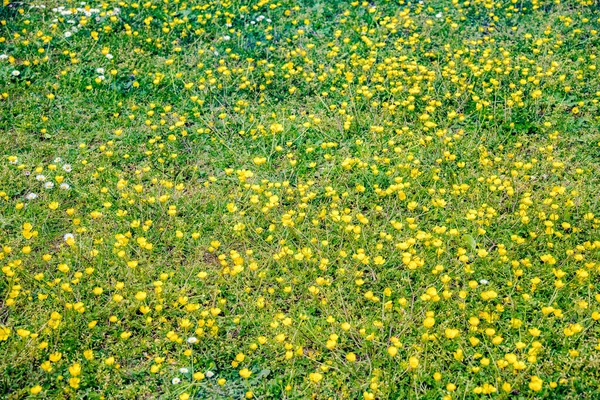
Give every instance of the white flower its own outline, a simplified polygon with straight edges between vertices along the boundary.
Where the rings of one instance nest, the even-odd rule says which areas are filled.
[[[68,31],[67,30],[64,34],[65,38],[68,38],[72,36],[72,32]]]
[[[3,60],[8,59],[8,55],[6,54],[0,54],[0,60]]]
[[[442,18],[443,14],[444,13],[440,12],[436,14],[436,18]]]
[[[485,285],[486,285],[490,282],[488,280],[482,279],[480,280],[480,284]]]
[[[47,189],[52,189],[54,187],[54,183],[49,181],[44,184],[44,188]]]
[[[40,175],[36,175],[35,179],[39,181],[45,181],[46,179],[45,175],[39,174]]]
[[[65,190],[66,190],[70,189],[70,185],[66,183],[61,183],[60,185],[60,189]]]
[[[228,35],[224,35],[226,36],[223,36],[223,40],[228,41],[232,38]]]
[[[30,194],[26,195],[26,199],[29,200],[33,200],[37,198],[38,196],[37,194],[33,193],[28,193]]]
[[[106,58],[110,60],[113,59],[113,55],[109,53],[107,55],[106,53]]]
[[[103,75],[99,75],[98,78],[99,79],[102,81],[105,80],[105,76]]]
[[[175,385],[180,383],[181,381],[181,379],[180,379],[176,377],[177,378],[173,378],[172,380],[172,384],[174,384]]]
[[[191,337],[187,339],[187,342],[191,344],[194,344],[198,342],[198,339],[195,337]]]
[[[16,70],[13,70],[11,73],[12,76],[16,77],[20,75],[20,71]]]
[[[215,374],[211,371],[207,371],[205,374],[206,377],[208,378],[212,378],[214,375]]]
[[[74,239],[74,235],[70,233],[68,233],[64,235],[64,241],[66,242],[70,239]]]
[[[98,68],[94,71],[96,71],[96,73],[100,74],[104,74],[105,72],[104,68]]]
[[[65,172],[71,172],[72,170],[72,166],[69,164],[64,164],[66,165],[62,165],[64,166],[62,167]]]
[[[61,163],[63,161],[61,157],[56,157],[58,158],[55,158],[53,162],[56,163]]]
[[[183,368],[183,367],[179,369],[179,372],[183,374],[185,374],[189,372],[190,371],[186,368]]]

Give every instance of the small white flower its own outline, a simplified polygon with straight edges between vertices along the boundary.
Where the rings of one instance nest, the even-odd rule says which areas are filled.
[[[3,60],[8,59],[8,55],[6,54],[0,54],[0,60]]]
[[[64,166],[62,167],[65,172],[71,172],[72,170],[72,166],[69,164],[64,164],[66,165],[62,165]]]
[[[224,35],[226,36],[223,36],[223,40],[228,41],[232,38],[228,35]]]
[[[61,157],[56,157],[58,158],[55,158],[53,162],[56,163],[61,163],[63,161]]]
[[[36,175],[35,179],[39,181],[43,181],[42,182],[46,180],[46,179],[45,175],[39,174],[40,175]]]
[[[173,378],[172,380],[172,384],[174,384],[175,385],[180,383],[181,381],[181,379],[180,379],[176,377],[177,378]]]
[[[74,235],[70,233],[68,233],[64,235],[64,241],[66,242],[70,239],[74,239]]]
[[[13,70],[11,73],[12,76],[16,77],[20,75],[20,71],[16,70]]]
[[[65,190],[66,190],[70,189],[70,185],[66,183],[61,183],[60,185],[60,189]]]
[[[52,189],[54,187],[54,183],[49,181],[44,184],[44,188],[50,190],[48,189]]]
[[[64,34],[65,38],[68,38],[72,36],[72,32],[68,31],[67,30]]]
[[[101,75],[105,73],[105,69],[103,68],[98,68],[94,71],[97,71],[95,72]]]
[[[187,342],[191,344],[194,344],[198,342],[198,339],[195,337],[191,337],[187,339]]]
[[[33,193],[28,193],[30,194],[26,195],[26,199],[29,200],[33,200],[37,198],[38,196],[37,194]]]
[[[179,372],[183,374],[185,374],[189,372],[190,371],[186,368],[183,368],[183,367],[179,369]]]
[[[436,18],[442,18],[443,14],[444,13],[440,12],[436,14]]]
[[[109,53],[107,55],[106,53],[106,58],[110,60],[113,59],[113,55]]]
[[[486,285],[490,282],[489,281],[485,279],[481,279],[480,282],[480,284],[485,285]]]
[[[105,76],[103,75],[99,75],[98,78],[99,79],[102,81],[106,80],[105,79]]]
[[[211,371],[207,371],[205,374],[206,377],[208,378],[212,378],[214,375],[215,374]]]

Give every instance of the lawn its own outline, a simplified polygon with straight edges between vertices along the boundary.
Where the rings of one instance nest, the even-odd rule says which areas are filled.
[[[428,0],[422,1],[259,0],[3,1],[0,11],[0,394],[3,399],[470,399],[598,399],[600,385],[600,6],[594,0]]]

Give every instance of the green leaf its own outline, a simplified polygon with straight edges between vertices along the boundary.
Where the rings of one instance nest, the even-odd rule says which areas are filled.
[[[476,241],[471,235],[465,234],[462,238],[464,243],[469,246],[472,250],[475,250],[477,245]]]

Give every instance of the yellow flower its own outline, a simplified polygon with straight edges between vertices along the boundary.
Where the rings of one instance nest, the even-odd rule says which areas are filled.
[[[398,348],[394,346],[389,346],[387,350],[388,354],[392,357],[394,357],[396,356],[398,352]]]
[[[0,326],[0,341],[6,341],[10,335],[11,331],[12,330],[8,327],[4,326]]]
[[[70,378],[69,380],[69,384],[72,388],[77,389],[79,388],[80,383],[80,379],[78,378]]]
[[[251,376],[252,372],[246,368],[245,368],[241,370],[240,369],[239,374],[242,378],[247,379]]]
[[[456,338],[459,334],[459,330],[457,329],[446,328],[444,333],[447,338],[452,339]]]
[[[193,374],[193,378],[196,380],[203,380],[205,378],[205,374],[201,372],[197,372]]]
[[[540,378],[536,376],[532,376],[531,380],[528,386],[529,386],[530,389],[537,392],[537,391],[541,391],[543,386],[543,382]]]
[[[30,388],[30,393],[34,395],[40,393],[42,391],[42,387],[39,385],[37,385]]]
[[[432,328],[435,324],[436,321],[435,320],[433,317],[428,317],[424,320],[423,324],[427,329]]]
[[[75,377],[80,375],[81,373],[81,365],[78,363],[76,363],[69,367],[69,372],[71,376]]]
[[[409,358],[409,364],[410,368],[415,369],[419,366],[419,361],[417,357],[412,356],[412,357]]]
[[[309,374],[309,378],[311,382],[318,383],[323,379],[323,375],[317,372],[315,372]]]

